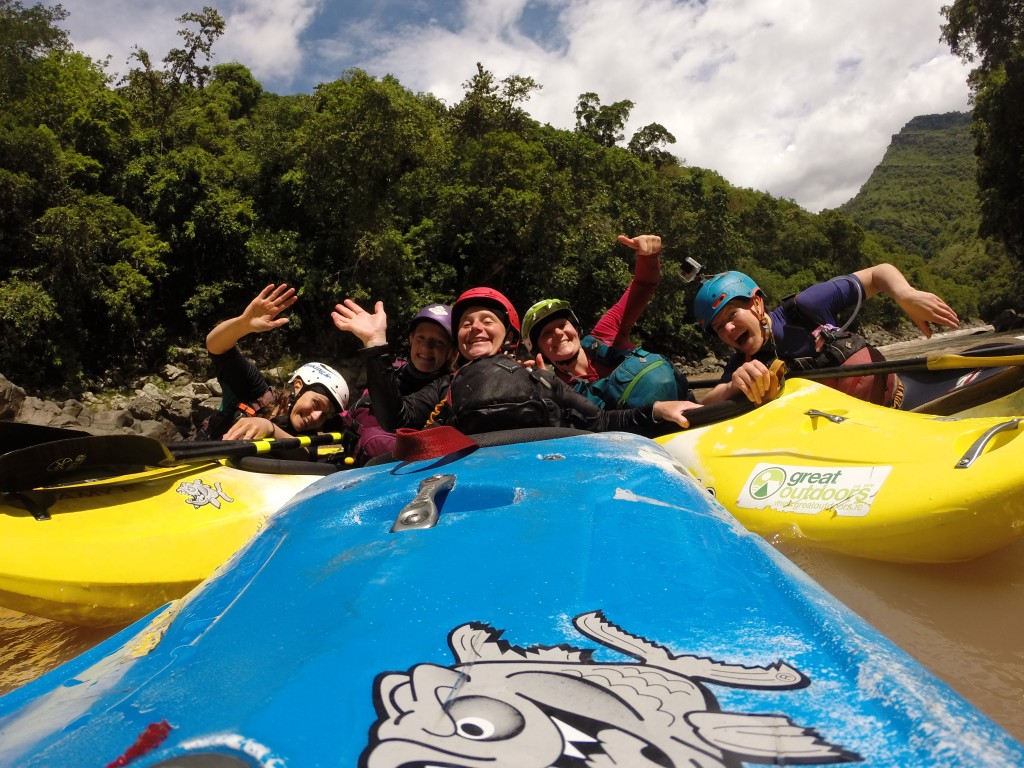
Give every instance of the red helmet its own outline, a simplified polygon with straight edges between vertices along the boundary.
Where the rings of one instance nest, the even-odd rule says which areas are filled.
[[[468,290],[461,294],[452,306],[453,332],[457,329],[460,324],[462,315],[468,306],[480,306],[490,309],[495,310],[499,317],[507,318],[506,326],[514,330],[515,344],[521,337],[521,326],[519,317],[513,305],[500,291],[487,287],[476,287]]]

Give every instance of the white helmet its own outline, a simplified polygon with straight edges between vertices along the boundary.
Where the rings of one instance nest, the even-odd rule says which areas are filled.
[[[303,365],[292,373],[288,380],[288,386],[292,385],[296,379],[300,379],[303,385],[302,392],[314,385],[320,385],[325,388],[337,407],[339,412],[344,411],[349,401],[349,387],[341,374],[331,367],[325,364],[317,362],[311,362]]]

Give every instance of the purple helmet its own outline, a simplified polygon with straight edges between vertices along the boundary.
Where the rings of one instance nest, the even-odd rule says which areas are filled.
[[[435,323],[441,327],[450,338],[452,335],[452,312],[450,306],[441,304],[431,304],[421,308],[410,322],[407,329],[407,335],[411,334],[419,323],[425,321],[430,321]]]

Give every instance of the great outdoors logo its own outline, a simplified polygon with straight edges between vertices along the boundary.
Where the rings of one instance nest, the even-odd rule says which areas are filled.
[[[749,484],[749,489],[752,496],[758,499],[765,499],[771,497],[785,485],[787,478],[786,472],[782,469],[778,467],[772,467],[758,473]]]
[[[875,498],[889,474],[891,467],[885,466],[867,467],[857,466],[835,467],[776,465],[762,463],[755,466],[745,483],[737,501],[737,507],[752,509],[772,508],[780,511],[812,515],[827,509],[841,516],[863,516],[868,513]]]

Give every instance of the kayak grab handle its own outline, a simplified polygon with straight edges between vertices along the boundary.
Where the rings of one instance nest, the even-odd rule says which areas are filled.
[[[439,515],[437,497],[442,493],[448,492],[454,487],[456,478],[454,474],[438,474],[424,479],[420,482],[416,496],[399,513],[394,524],[391,529],[392,533],[415,529],[433,528],[437,523]]]
[[[960,460],[956,463],[955,468],[961,469],[970,467],[981,454],[987,443],[991,441],[994,436],[1000,432],[1013,429],[1017,429],[1021,421],[1021,418],[1015,418],[994,426],[989,429],[974,442]]]
[[[836,424],[840,424],[844,422],[846,418],[837,414],[833,414],[816,409],[812,409],[804,413],[806,416],[815,417],[822,417]]]

